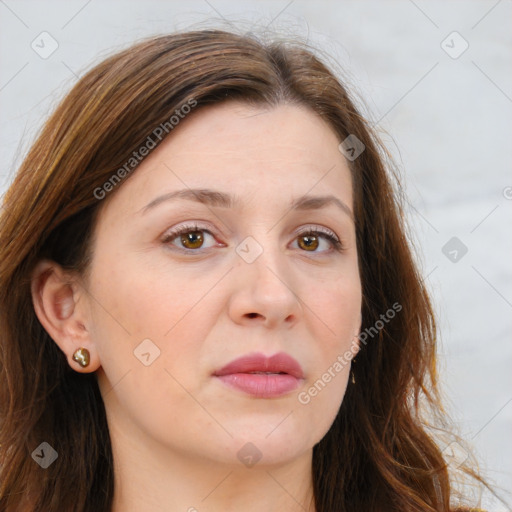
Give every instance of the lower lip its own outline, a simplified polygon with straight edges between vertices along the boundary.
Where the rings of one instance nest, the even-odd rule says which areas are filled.
[[[258,398],[269,398],[282,396],[298,388],[301,380],[289,374],[259,374],[237,373],[220,376],[216,377],[231,387],[239,390]]]

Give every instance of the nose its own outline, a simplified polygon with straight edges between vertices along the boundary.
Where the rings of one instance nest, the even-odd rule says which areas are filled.
[[[302,313],[302,305],[299,297],[293,287],[290,271],[286,272],[286,262],[270,256],[265,250],[257,260],[251,263],[239,261],[237,267],[232,273],[235,287],[229,302],[229,315],[234,322],[241,325],[260,325],[267,328],[274,328],[279,327],[290,328],[296,324]]]

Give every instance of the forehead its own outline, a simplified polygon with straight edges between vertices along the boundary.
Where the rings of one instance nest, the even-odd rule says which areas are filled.
[[[130,205],[134,209],[142,207],[156,195],[184,188],[207,188],[221,190],[253,202],[263,203],[275,199],[292,203],[293,198],[309,193],[337,193],[347,204],[352,205],[352,190],[350,172],[345,159],[338,149],[339,139],[330,126],[318,115],[306,107],[288,104],[274,107],[250,105],[243,103],[231,101],[198,109],[182,119],[165,140],[149,154],[112,199],[112,203]]]

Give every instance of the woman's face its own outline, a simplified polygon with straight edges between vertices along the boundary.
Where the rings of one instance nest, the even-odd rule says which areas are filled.
[[[270,109],[250,107],[235,101],[200,109],[186,117],[173,132],[104,203],[95,231],[94,254],[86,294],[90,316],[86,327],[101,364],[98,376],[114,443],[136,443],[141,450],[158,447],[157,455],[171,454],[236,464],[274,464],[304,455],[328,432],[343,399],[350,371],[345,353],[353,348],[360,327],[361,291],[354,226],[351,175],[334,132],[317,115],[301,107],[288,105]],[[234,359],[257,355],[249,365],[230,369],[223,377],[215,374]],[[301,367],[293,369],[279,356],[266,365],[265,357],[287,354]]]

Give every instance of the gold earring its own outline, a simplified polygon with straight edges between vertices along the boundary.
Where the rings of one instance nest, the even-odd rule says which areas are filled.
[[[90,355],[89,351],[85,348],[79,347],[73,354],[73,360],[77,362],[81,367],[86,367],[89,365],[90,359]]]
[[[355,378],[354,371],[355,370],[351,369],[351,380],[352,384],[355,384],[356,382]],[[355,357],[352,362],[353,365],[356,362]]]

